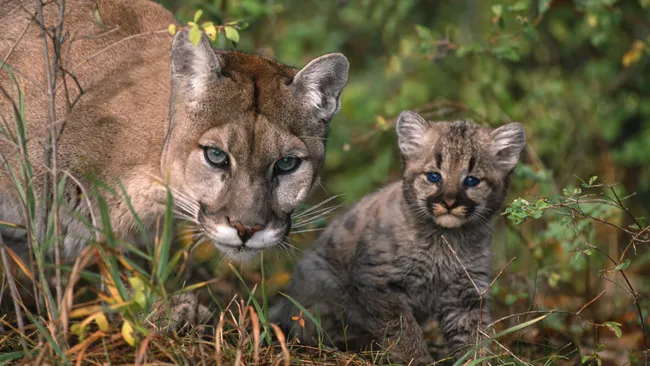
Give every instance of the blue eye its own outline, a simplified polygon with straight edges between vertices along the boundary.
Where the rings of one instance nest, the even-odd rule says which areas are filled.
[[[469,187],[473,187],[477,186],[480,182],[480,179],[473,176],[467,176],[464,181],[464,184]]]
[[[430,172],[426,174],[427,180],[432,183],[437,183],[441,181],[441,175],[438,173],[434,172]]]

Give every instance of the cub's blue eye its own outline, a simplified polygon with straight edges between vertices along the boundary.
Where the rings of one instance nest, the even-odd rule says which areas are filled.
[[[274,171],[276,175],[288,174],[293,172],[301,165],[302,159],[292,156],[286,156],[281,159],[277,161],[274,167]]]
[[[205,159],[213,166],[222,167],[226,166],[228,163],[228,158],[227,154],[223,151],[217,148],[213,147],[205,147],[204,150]]]
[[[438,173],[434,172],[430,172],[426,174],[427,180],[432,183],[437,183],[441,181],[441,175]]]
[[[480,182],[480,179],[473,176],[467,176],[464,181],[464,184],[469,187],[473,187],[477,186]]]

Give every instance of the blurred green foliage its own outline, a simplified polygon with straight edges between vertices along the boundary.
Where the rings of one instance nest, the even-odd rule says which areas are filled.
[[[240,42],[236,44],[219,35],[215,46],[262,53],[294,66],[303,66],[313,58],[328,52],[343,52],[351,62],[350,80],[343,94],[342,111],[333,119],[322,191],[316,192],[314,202],[340,193],[346,205],[400,177],[400,160],[392,124],[403,109],[414,109],[432,120],[466,119],[493,127],[514,120],[525,124],[529,144],[514,175],[509,203],[517,196],[537,203],[535,196],[570,197],[580,182],[576,177],[599,176],[598,181],[607,184],[620,183],[614,190],[621,197],[637,193],[622,203],[629,211],[596,205],[583,206],[587,214],[625,228],[633,224],[632,216],[639,218],[650,215],[650,79],[648,51],[650,47],[650,0],[459,0],[455,1],[321,0],[159,0],[183,22],[191,21],[196,9],[204,9],[203,17],[220,25],[239,20],[250,25],[240,32]],[[589,301],[599,289],[610,286],[593,280],[611,265],[603,256],[592,256],[583,246],[585,240],[617,259],[630,240],[624,232],[591,220],[563,221],[560,214],[541,214],[548,207],[534,207],[540,213],[521,217],[521,226],[501,220],[495,240],[495,266],[502,266],[513,256],[519,257],[510,269],[517,277],[493,288],[497,303],[507,306],[522,305],[524,309],[536,308],[535,297],[538,292],[562,289]],[[633,259],[629,269],[642,276],[649,271],[650,260],[646,249],[628,253]],[[622,304],[621,313],[632,309],[629,296],[611,294],[615,305]],[[650,295],[650,285],[640,283],[635,291]],[[597,196],[605,191],[604,185],[592,188]],[[646,315],[649,309],[646,301],[641,305]],[[602,310],[616,313],[609,306]],[[577,275],[585,281],[575,281]]]

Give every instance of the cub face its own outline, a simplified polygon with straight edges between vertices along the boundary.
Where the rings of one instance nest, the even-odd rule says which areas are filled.
[[[520,153],[525,145],[525,133],[522,123],[511,123],[495,129],[491,129],[475,124],[463,121],[451,122],[428,122],[415,112],[405,111],[398,117],[397,128],[399,145],[403,158],[403,169],[405,198],[416,215],[440,227],[450,229],[462,227],[466,225],[485,225],[501,207],[506,194],[509,177],[519,158]]]
[[[213,49],[204,36],[197,46],[189,44],[187,32],[178,32],[172,44],[172,93],[170,126],[161,162],[162,171],[173,194],[177,217],[196,223],[199,237],[212,243],[225,254],[236,259],[244,259],[280,242],[290,230],[292,213],[318,181],[325,154],[325,145],[329,120],[339,110],[341,92],[346,83],[349,65],[346,58],[339,54],[329,54],[316,59],[300,70],[285,66],[259,56]]]

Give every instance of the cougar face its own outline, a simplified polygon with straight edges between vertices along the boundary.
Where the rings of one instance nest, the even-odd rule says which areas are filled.
[[[172,105],[170,127],[161,162],[162,173],[167,175],[176,205],[177,216],[196,223],[199,238],[211,242],[223,253],[235,259],[249,257],[280,242],[290,230],[292,213],[316,183],[325,157],[325,142],[330,118],[339,108],[341,92],[347,80],[348,62],[342,55],[332,54],[317,58],[300,71],[254,55],[213,50],[205,38],[196,47],[189,44],[186,33],[182,32],[175,37],[172,48]]]
[[[506,194],[509,177],[525,144],[525,133],[522,123],[512,123],[493,129],[464,121],[448,122],[429,122],[414,112],[406,111],[400,115],[397,124],[397,131],[404,164],[404,185],[405,197],[416,215],[423,219],[427,219],[437,226],[449,229],[487,225],[501,207]]]

